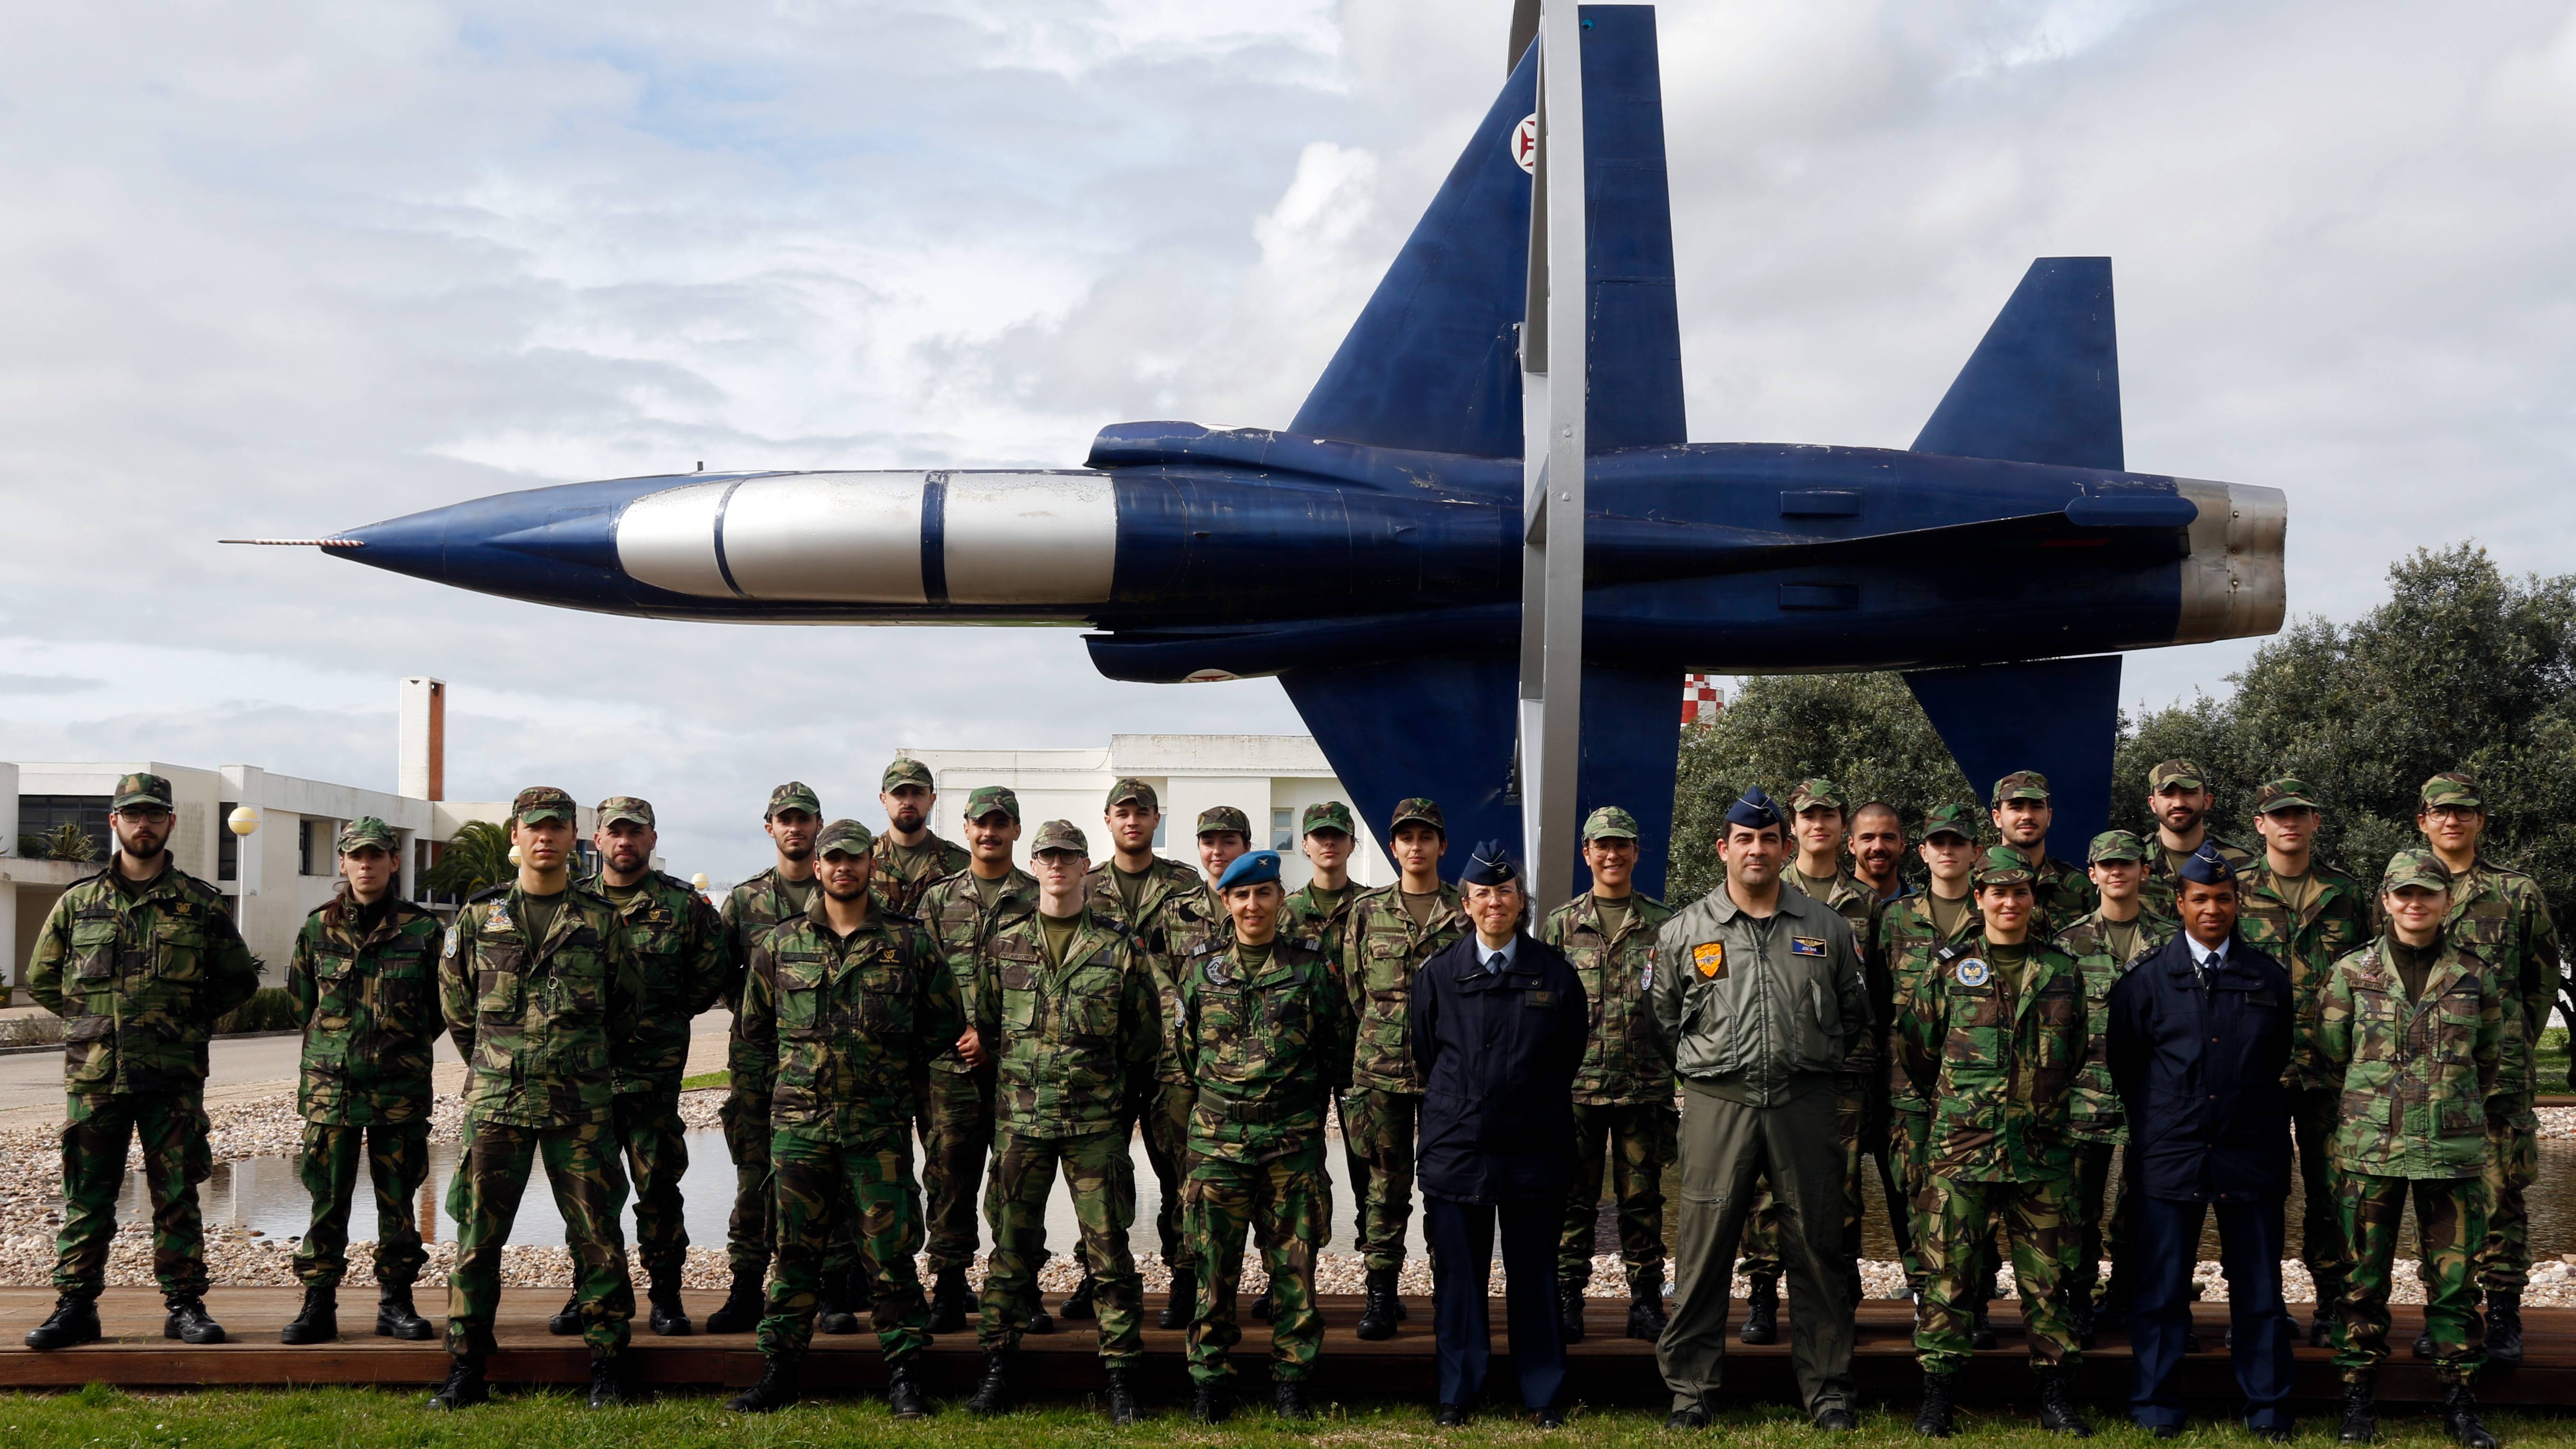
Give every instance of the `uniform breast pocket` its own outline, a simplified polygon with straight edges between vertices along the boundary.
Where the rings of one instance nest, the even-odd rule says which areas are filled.
[[[2435,1005],[2436,1018],[2432,1024],[2430,1044],[2438,1060],[2449,1066],[2474,1068],[2477,1039],[2483,1016],[2478,979],[2466,976],[2444,994]]]
[[[557,1009],[569,1017],[585,1019],[595,1018],[605,1014],[606,966],[595,951],[576,951],[569,944],[548,963]]]
[[[1231,1078],[1242,1061],[1252,1022],[1248,1020],[1244,995],[1241,988],[1204,987],[1197,996],[1198,1014],[1197,1044],[1203,1068]]]
[[[314,1021],[328,1030],[345,1027],[353,1013],[362,983],[352,977],[356,963],[353,957],[325,948],[315,954],[311,962],[315,991]]]
[[[504,956],[494,952],[476,970],[476,1008],[479,1016],[515,1020],[521,1015],[524,1005],[525,977],[515,953]]]
[[[819,963],[800,961],[780,961],[776,967],[777,1029],[781,1037],[792,1039],[810,1039],[824,1034],[823,973]]]
[[[919,983],[910,970],[897,967],[871,969],[860,984],[860,1023],[863,1029],[874,1034],[900,1035],[908,1032],[912,1024],[914,999]]]
[[[107,919],[77,919],[71,928],[70,941],[73,965],[79,978],[93,981],[111,979],[116,973],[116,945],[119,933],[117,920]]]
[[[1072,973],[1066,981],[1065,1018],[1068,1031],[1075,1036],[1095,1042],[1104,1042],[1113,1037],[1117,1030],[1124,984],[1116,968],[1094,962]]]
[[[192,919],[165,919],[156,923],[154,930],[154,974],[164,980],[195,983],[202,975],[206,933],[201,923]]]
[[[1038,1017],[1040,1000],[1034,971],[1020,961],[1004,960],[997,974],[1001,990],[1000,1015],[1004,1025],[1015,1033],[1028,1031],[1034,1028]]]

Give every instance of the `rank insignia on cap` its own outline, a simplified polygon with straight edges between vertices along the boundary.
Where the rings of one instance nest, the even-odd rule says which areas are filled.
[[[1991,976],[1990,967],[1980,958],[1970,957],[1960,961],[1955,969],[1956,979],[1960,985],[1971,988],[1980,987],[1987,983]]]
[[[1827,953],[1825,941],[1821,938],[1800,937],[1792,936],[1790,949],[1793,956],[1824,957]]]
[[[1694,965],[1703,977],[1714,979],[1722,976],[1725,966],[1725,949],[1722,942],[1707,942],[1692,947],[1692,959]]]

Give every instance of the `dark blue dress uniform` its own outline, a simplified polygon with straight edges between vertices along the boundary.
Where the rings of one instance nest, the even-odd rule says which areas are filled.
[[[2181,1426],[2185,1419],[2177,1378],[2189,1324],[2189,1287],[2204,1220],[2215,1209],[2230,1300],[2232,1355],[2249,1428],[2289,1429],[2293,1326],[2282,1300],[2280,1269],[2284,1244],[2284,1203],[2292,1175],[2290,1103],[2282,1078],[2292,1050],[2294,1008],[2289,975],[2275,960],[2233,934],[2217,948],[2198,947],[2186,929],[2128,971],[2108,997],[2107,1061],[2127,1115],[2136,1223],[2127,1270],[2137,1274],[2130,1325],[2135,1367],[2131,1417],[2144,1426]],[[2211,884],[2234,879],[2233,868],[2206,844],[2180,870],[2182,880]]]
[[[1473,934],[1432,956],[1414,975],[1409,1010],[1409,1041],[1425,1082],[1417,1162],[1435,1274],[1434,1308],[1440,1404],[1464,1408],[1480,1397],[1489,1359],[1488,1289],[1498,1221],[1506,1273],[1509,1344],[1524,1405],[1542,1410],[1554,1404],[1563,1385],[1565,1356],[1555,1304],[1555,1245],[1573,1170],[1572,1083],[1585,1049],[1590,1009],[1578,977],[1562,956],[1522,931],[1493,964]],[[1462,876],[1462,885],[1513,879],[1499,846],[1485,845]]]

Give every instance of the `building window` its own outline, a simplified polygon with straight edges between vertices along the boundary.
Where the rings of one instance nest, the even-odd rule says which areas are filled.
[[[315,876],[325,873],[319,866],[319,838],[322,834],[321,822],[308,817],[299,819],[298,827],[299,873],[305,876]]]
[[[89,842],[92,860],[105,861],[113,848],[108,816],[111,796],[43,795],[20,795],[19,800],[19,830],[21,837],[33,836],[51,841],[67,824],[77,829]],[[49,849],[48,853],[60,857],[61,853]]]
[[[1294,810],[1290,807],[1273,807],[1271,814],[1271,850],[1288,851],[1296,847]]]
[[[239,803],[227,801],[218,804],[218,850],[217,873],[218,881],[237,881],[239,877],[239,852],[240,838],[230,828],[230,816]]]
[[[1168,839],[1168,815],[1158,814],[1156,826],[1151,842],[1152,847],[1158,849],[1166,847]]]

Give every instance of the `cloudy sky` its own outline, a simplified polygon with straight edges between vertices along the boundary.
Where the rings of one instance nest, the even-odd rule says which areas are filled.
[[[301,552],[217,548],[226,534],[309,535],[515,487],[691,467],[1072,465],[1102,423],[1137,417],[1284,425],[1501,81],[1508,0],[915,0],[911,3],[99,4],[14,7],[0,30],[0,758],[231,762],[391,789],[394,679],[427,671],[452,681],[450,794],[492,799],[532,780],[658,799],[674,864],[729,879],[760,864],[759,805],[778,778],[808,778],[837,812],[859,808],[894,746],[1094,746],[1125,730],[1296,732],[1275,683],[1130,687],[1097,680],[1073,632],[769,629],[635,623],[460,594]],[[2418,544],[2475,536],[2513,568],[2565,571],[2576,510],[2576,18],[2566,0],[2496,0],[2462,13],[2393,2],[1691,0],[1660,19],[1692,436],[1904,446],[2033,255],[2115,256],[2130,465],[2288,490],[2292,609],[2345,618],[2372,602],[2386,563]],[[2221,684],[2243,644],[2134,656],[2127,693],[2154,702]]]

